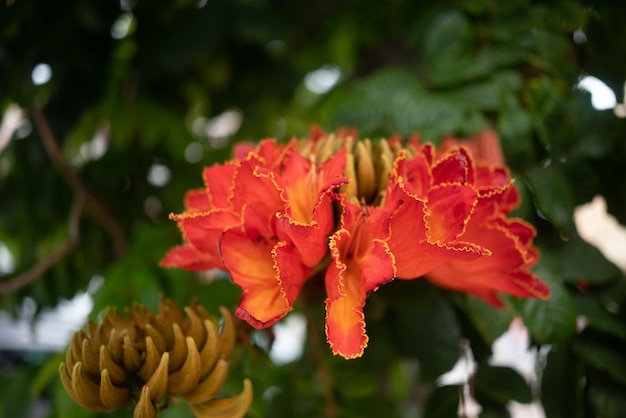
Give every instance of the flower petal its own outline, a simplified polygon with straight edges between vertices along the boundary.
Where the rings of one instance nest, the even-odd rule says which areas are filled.
[[[220,249],[222,260],[233,280],[243,291],[236,315],[256,328],[263,328],[271,326],[288,313],[291,308],[280,282],[272,256],[272,250],[275,244],[252,231],[245,231],[235,228],[224,232],[220,244]]]
[[[427,274],[427,279],[440,286],[473,294],[496,306],[502,305],[496,292],[502,292],[521,297],[537,297],[545,299],[549,296],[549,289],[545,283],[527,271],[531,267],[535,264],[538,258],[538,251],[530,245],[530,241],[534,235],[534,229],[523,221],[515,219],[507,220],[502,217],[479,225],[468,225],[467,239],[489,248],[492,254],[470,262],[454,261],[441,266]]]
[[[369,339],[365,333],[365,323],[363,308],[368,293],[377,289],[380,285],[393,280],[395,273],[395,260],[385,240],[389,234],[389,212],[378,208],[363,208],[358,205],[343,201],[342,227],[331,238],[329,246],[333,261],[326,271],[325,280],[328,297],[326,301],[326,331],[328,341],[334,354],[343,356],[347,359],[361,357]]]
[[[223,165],[215,165],[204,169],[203,174],[203,178],[206,188],[206,192],[211,208],[229,208],[230,206],[228,201],[229,197],[232,192],[233,182],[237,167],[237,163],[227,163]]]
[[[391,218],[391,232],[388,243],[392,253],[394,254],[398,278],[407,279],[413,279],[422,276],[441,264],[455,260],[473,260],[490,252],[483,247],[469,242],[444,243],[440,242],[431,243],[428,239],[425,220],[426,216],[426,206],[423,200],[412,198],[405,195],[404,202],[393,214]],[[391,192],[392,196],[400,197],[403,195]]]
[[[222,261],[215,255],[203,253],[188,245],[182,245],[172,248],[160,262],[159,265],[163,267],[175,267],[184,269],[190,271],[202,271],[209,270],[213,268],[222,268]]]
[[[197,250],[210,255],[217,256],[218,246],[218,242],[223,231],[239,224],[240,220],[237,214],[229,210],[215,210],[208,212],[188,212],[178,215],[170,215],[170,219],[177,220],[183,236],[187,242]]]
[[[245,206],[250,206],[254,207],[256,211],[264,217],[268,223],[272,222],[275,213],[285,210],[285,200],[282,195],[283,191],[278,186],[275,180],[275,173],[260,165],[259,160],[251,154],[247,159],[242,162],[235,175],[233,194],[231,198],[231,202],[233,209],[237,212],[242,211]]]
[[[436,162],[432,169],[433,180],[434,184],[458,183],[462,184],[473,183],[474,179],[473,165],[470,157],[465,149],[461,148],[444,154],[442,158]]]
[[[210,201],[209,197],[207,193],[206,189],[197,189],[195,190],[191,190],[186,193],[184,197],[184,202],[185,208],[189,211],[201,211],[199,212],[209,211],[214,208]]]
[[[333,353],[348,359],[360,357],[363,353],[368,341],[368,337],[365,332],[365,320],[363,309],[368,293],[377,289],[380,285],[392,280],[394,275],[393,256],[384,242],[377,239],[373,245],[366,262],[362,265],[355,263],[345,264],[338,258],[328,268],[325,277],[328,295],[326,302],[326,329],[327,339]],[[334,245],[334,257],[338,256],[337,246],[342,239],[350,239],[346,230],[334,236],[336,242],[331,242],[331,249]]]
[[[473,187],[459,184],[446,184],[433,187],[428,194],[428,199],[425,207],[426,217],[425,217],[427,232],[426,232],[429,242],[434,243],[440,242],[441,243],[452,242],[462,234],[477,202],[477,193]]]
[[[309,274],[310,270],[302,264],[300,255],[293,247],[284,242],[278,242],[272,232],[267,226],[262,215],[251,206],[244,207],[242,226],[225,231],[220,242],[220,252],[224,265],[234,281],[243,291],[242,297],[235,314],[256,328],[265,328],[271,326],[287,314]]]

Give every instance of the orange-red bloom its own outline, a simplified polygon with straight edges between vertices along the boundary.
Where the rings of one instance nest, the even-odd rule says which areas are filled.
[[[333,353],[348,358],[361,357],[368,340],[363,309],[368,294],[394,278],[413,279],[424,276],[437,285],[473,294],[498,305],[497,291],[521,297],[548,297],[549,289],[528,270],[537,262],[538,252],[531,244],[535,231],[523,221],[507,218],[519,199],[503,161],[482,162],[481,158],[503,158],[494,137],[461,146],[454,139],[447,139],[443,151],[413,139],[405,146],[399,138],[374,144],[368,140],[357,142],[353,131],[347,130],[328,135],[315,128],[311,138],[281,145],[273,140],[262,141],[257,147],[241,146],[234,151],[236,158],[228,163],[207,168],[204,172],[205,188],[187,193],[184,213],[170,216],[178,223],[186,242],[168,252],[161,264],[195,270],[218,268],[225,269],[244,292],[235,314],[257,328],[270,327],[290,311],[306,281],[323,273],[326,290],[326,334]]]
[[[520,204],[519,196],[507,170],[503,165],[503,156],[497,134],[491,131],[485,131],[473,139],[460,141],[453,138],[447,138],[443,143],[443,153],[452,152],[462,145],[474,150],[476,172],[474,184],[480,198],[472,216],[467,224],[463,238],[488,249],[492,254],[488,257],[482,257],[470,263],[456,260],[438,267],[426,275],[427,279],[440,286],[473,294],[495,306],[503,306],[497,294],[501,292],[520,297],[536,297],[546,299],[551,292],[546,284],[529,271],[539,259],[538,250],[531,245],[536,232],[531,225],[520,219],[508,218],[508,214]]]

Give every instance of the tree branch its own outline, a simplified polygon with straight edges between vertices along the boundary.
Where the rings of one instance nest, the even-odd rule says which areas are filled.
[[[73,190],[77,196],[84,196],[85,200],[85,209],[97,222],[101,224],[110,236],[113,243],[114,256],[119,257],[124,253],[127,247],[127,240],[125,232],[121,226],[105,207],[89,190],[75,171],[66,160],[59,148],[53,133],[39,105],[36,102],[33,106],[33,115],[35,124],[40,134],[42,142],[53,164]]]
[[[85,201],[84,195],[78,194],[75,198],[70,210],[68,226],[68,238],[60,247],[26,271],[9,281],[4,281],[0,282],[0,295],[6,295],[22,288],[33,282],[71,252],[78,243],[80,235],[80,229],[79,225],[81,216]]]

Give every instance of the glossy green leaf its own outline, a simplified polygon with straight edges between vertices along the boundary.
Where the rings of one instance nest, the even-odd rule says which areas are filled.
[[[474,380],[476,391],[496,402],[504,404],[510,400],[514,400],[521,403],[529,403],[532,399],[531,389],[521,375],[511,368],[505,367],[481,365],[478,369],[474,376]]]
[[[527,173],[527,179],[531,188],[539,210],[547,218],[552,222],[555,227],[564,232],[568,232],[572,229],[573,225],[572,219],[574,206],[574,202],[572,194],[572,187],[557,167],[552,166],[544,168],[540,167],[535,167]]]
[[[460,391],[463,390],[458,386],[443,386],[436,388],[429,394],[424,406],[423,413],[423,418],[446,418],[458,415]]]
[[[582,358],[591,364],[595,368],[607,374],[617,382],[626,386],[626,359],[623,355],[625,344],[613,344],[594,338],[587,337],[578,339],[573,346],[573,350]]]
[[[433,381],[441,375],[452,368],[460,355],[460,329],[451,306],[441,297],[430,299],[430,302],[421,306],[400,308],[395,310],[393,324],[394,337],[399,351],[402,355],[413,357],[419,361],[420,367],[420,379],[427,381]],[[425,322],[423,318],[430,318]]]
[[[606,259],[598,249],[584,241],[576,234],[572,234],[566,242],[564,242],[559,251],[560,260],[562,267],[563,276],[572,281],[580,281],[588,284],[592,286],[604,285],[616,279],[619,274],[617,267]]]
[[[509,307],[499,309],[489,305],[477,298],[471,297],[466,297],[463,307],[474,327],[476,328],[487,344],[491,344],[505,332],[506,332],[511,322],[515,318],[515,314]]]
[[[546,366],[542,373],[542,388],[549,388],[549,390],[542,390],[541,395],[541,400],[547,416],[558,418],[579,418],[583,416],[583,395],[580,389],[580,382],[584,375],[584,370],[583,363],[574,355],[569,346],[565,346],[557,345],[552,347],[546,358]]]
[[[576,326],[576,317],[577,313],[567,289],[560,283],[553,281],[548,281],[551,291],[550,298],[546,300],[530,299],[518,302],[521,306],[519,309],[521,315],[534,340],[541,344],[549,344],[567,342],[574,334]]]
[[[589,390],[589,399],[595,410],[598,415],[604,418],[622,418],[626,417],[626,399],[623,394],[625,389],[624,386],[618,386],[610,382],[601,380],[590,385]]]
[[[609,334],[621,339],[626,339],[626,323],[616,314],[611,312],[598,301],[593,298],[589,295],[575,295],[573,298],[574,304],[579,315],[583,317],[586,323],[586,326]]]

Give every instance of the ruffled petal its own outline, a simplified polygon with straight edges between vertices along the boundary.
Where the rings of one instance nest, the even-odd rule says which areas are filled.
[[[160,262],[159,265],[163,267],[175,267],[184,269],[190,271],[203,271],[215,268],[223,268],[220,258],[211,254],[203,253],[188,245],[183,245],[172,248]]]
[[[509,220],[502,217],[479,225],[472,225],[468,226],[467,238],[491,250],[491,255],[480,258],[470,262],[454,261],[440,266],[427,274],[426,278],[439,286],[476,295],[491,304],[497,306],[501,305],[496,293],[501,292],[520,297],[536,297],[544,299],[550,295],[548,286],[538,278],[528,271],[536,262],[538,258],[538,251],[530,245],[530,241],[534,234],[534,229],[526,223],[518,219]]]
[[[259,165],[259,161],[252,154],[248,159],[242,162],[235,176],[233,191],[231,202],[233,209],[237,212],[242,211],[245,206],[250,206],[254,207],[256,211],[264,217],[268,223],[272,222],[275,213],[285,210],[285,200],[283,196],[283,192],[276,183],[275,177],[275,173]]]
[[[210,201],[208,194],[206,189],[195,189],[187,192],[184,197],[184,203],[185,207],[188,211],[192,211],[203,212],[209,211],[214,208]]]
[[[445,154],[438,160],[432,168],[433,184],[461,183],[460,184],[472,183],[474,179],[473,165],[470,157],[465,149],[461,148]]]
[[[256,328],[263,328],[271,326],[287,314],[291,309],[290,304],[281,285],[279,275],[275,267],[272,252],[275,243],[270,241],[265,237],[259,235],[254,231],[237,229],[226,230],[221,238],[220,249],[223,263],[231,275],[233,282],[243,290],[242,296],[235,314]]]
[[[278,241],[264,221],[264,217],[251,206],[244,207],[242,226],[225,231],[220,241],[220,252],[223,263],[233,280],[243,291],[242,297],[235,314],[256,328],[265,328],[274,324],[288,313],[310,273],[310,269],[303,265],[300,255],[294,247]]]
[[[467,224],[477,202],[477,194],[473,187],[460,184],[446,184],[432,187],[428,194],[428,199],[425,208],[426,215],[425,219],[427,231],[426,234],[430,243],[441,243],[452,242],[458,238],[464,231]]]
[[[329,244],[332,261],[326,272],[325,281],[328,297],[326,301],[326,331],[328,341],[334,354],[349,358],[361,357],[369,339],[365,333],[365,321],[363,309],[368,293],[375,290],[381,285],[392,280],[395,274],[395,262],[394,257],[384,239],[389,235],[389,225],[388,212],[381,209],[369,208],[365,209],[355,204],[343,202],[342,228],[333,234]]]
[[[388,243],[396,261],[397,277],[404,279],[412,279],[420,277],[442,264],[454,260],[473,260],[485,254],[491,253],[487,249],[479,245],[464,241],[450,243],[442,242],[429,242],[427,232],[425,219],[427,215],[425,201],[410,197],[404,194],[404,201],[391,217],[391,231]],[[398,199],[403,195],[398,193],[390,193]]]
[[[197,250],[208,255],[217,256],[218,242],[223,231],[239,224],[240,220],[239,216],[235,213],[229,210],[215,210],[208,212],[188,212],[178,215],[171,215],[170,219],[177,220],[183,236],[187,242]]]
[[[204,169],[203,174],[203,178],[205,185],[207,197],[211,208],[229,208],[230,206],[228,199],[232,192],[234,176],[237,169],[237,163],[227,163],[223,165],[215,165]]]

